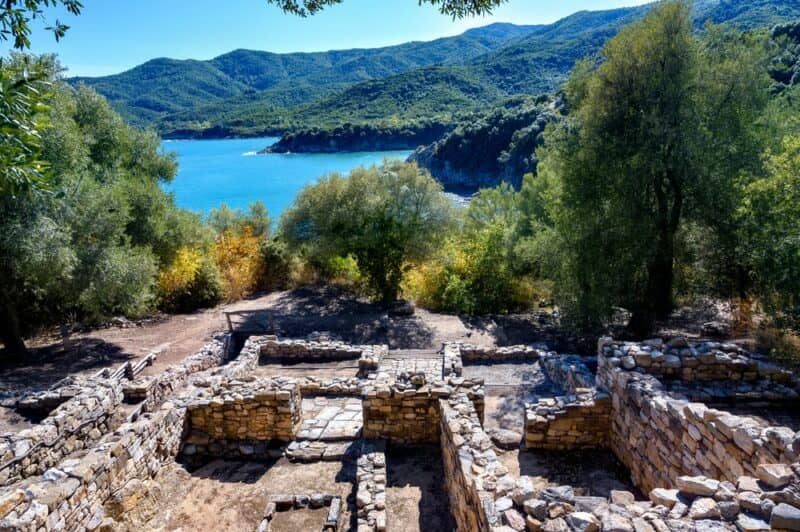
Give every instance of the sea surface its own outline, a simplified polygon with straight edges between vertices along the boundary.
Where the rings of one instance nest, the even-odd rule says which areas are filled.
[[[262,200],[272,216],[276,218],[290,205],[297,194],[306,184],[313,183],[321,176],[334,171],[345,173],[356,167],[379,164],[386,158],[407,158],[411,151],[397,151],[329,154],[270,154],[258,155],[256,152],[277,141],[277,137],[219,140],[169,140],[162,143],[163,150],[177,153],[179,165],[178,176],[164,187],[173,194],[179,207],[206,213],[224,203],[233,208],[245,208],[254,201]]]

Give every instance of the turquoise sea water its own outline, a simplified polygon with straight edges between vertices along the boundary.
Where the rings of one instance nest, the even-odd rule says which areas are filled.
[[[233,208],[245,208],[253,201],[262,200],[272,216],[276,217],[290,205],[296,195],[304,185],[315,182],[318,177],[333,171],[346,172],[358,166],[378,164],[385,158],[406,158],[410,152],[404,151],[327,154],[276,154],[256,155],[257,151],[275,142],[277,138],[250,138],[252,139],[165,141],[162,146],[165,150],[177,153],[179,165],[178,175],[173,182],[165,185],[166,189],[174,193],[178,206],[192,210],[206,212],[224,203]]]

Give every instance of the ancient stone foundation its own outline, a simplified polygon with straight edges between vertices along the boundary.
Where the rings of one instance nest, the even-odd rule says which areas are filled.
[[[140,493],[166,465],[179,459],[193,466],[215,458],[356,461],[353,503],[359,532],[394,530],[387,511],[388,473],[383,443],[436,443],[441,450],[445,486],[457,531],[583,531],[800,530],[800,436],[789,427],[769,426],[766,421],[733,414],[693,401],[698,397],[737,401],[797,401],[798,379],[789,372],[732,344],[690,343],[683,339],[659,340],[633,344],[604,339],[599,343],[596,374],[586,359],[527,346],[482,349],[462,344],[448,344],[438,355],[422,358],[424,371],[409,372],[402,368],[410,360],[387,354],[380,348],[253,336],[232,361],[221,339],[163,376],[147,379],[137,414],[111,431],[107,422],[123,398],[120,382],[100,379],[59,405],[38,427],[0,440],[0,530],[114,530],[142,497]],[[464,365],[519,360],[536,363],[560,390],[525,402],[525,449],[508,452],[530,453],[547,450],[610,449],[631,472],[633,483],[649,500],[625,491],[613,490],[609,497],[582,496],[571,486],[557,485],[510,473],[484,427],[484,386],[481,380],[463,378]],[[363,362],[358,378],[328,379],[253,376],[259,362],[288,356],[295,361],[349,357]],[[328,508],[321,530],[336,530],[347,525],[339,520],[345,498],[316,492],[296,493],[281,485],[281,494],[268,497],[258,530],[269,530],[277,513]],[[339,418],[364,428],[323,442],[328,423]]]

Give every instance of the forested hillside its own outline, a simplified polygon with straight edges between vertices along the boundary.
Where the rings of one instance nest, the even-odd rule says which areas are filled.
[[[238,50],[208,61],[178,61],[159,58],[116,76],[71,79],[73,83],[87,83],[109,99],[114,107],[133,123],[153,126],[170,137],[258,135],[360,122],[391,126],[421,118],[452,119],[515,95],[535,95],[553,91],[566,80],[576,60],[596,54],[602,45],[624,25],[642,18],[650,6],[578,13],[546,26],[520,26],[497,24],[468,31],[460,36],[369,50],[350,50],[303,54],[283,54]],[[706,22],[730,23],[744,29],[766,27],[800,18],[800,4],[781,0],[699,0],[694,7],[694,29],[701,31]]]
[[[533,31],[538,26],[518,26],[511,24],[495,24],[485,27],[472,29],[460,35],[427,42],[415,42],[375,49],[357,49],[325,52],[280,54],[250,50],[236,50],[207,61],[163,59],[154,59],[120,74],[95,78],[72,78],[69,82],[87,84],[108,98],[112,105],[133,122],[139,124],[157,123],[166,114],[197,110],[196,119],[200,120],[211,111],[199,109],[206,105],[232,98],[236,104],[244,104],[256,96],[263,105],[289,106],[304,103],[362,81],[383,78],[428,65],[460,63],[494,50]]]

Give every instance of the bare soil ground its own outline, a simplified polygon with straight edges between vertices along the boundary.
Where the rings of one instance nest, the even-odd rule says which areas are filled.
[[[188,471],[178,464],[170,465],[155,478],[161,495],[147,520],[129,523],[129,530],[186,531],[252,532],[258,527],[270,495],[281,494],[303,495],[315,493],[339,495],[345,502],[340,524],[346,531],[352,520],[353,488],[355,469],[353,463],[323,462],[297,465],[281,459],[272,464],[216,460],[193,472]],[[328,511],[308,511],[279,512],[270,529],[276,532],[289,532],[321,529]]]
[[[538,362],[513,362],[501,364],[469,364],[464,366],[463,375],[468,378],[477,378],[484,379],[485,387],[485,402],[484,425],[487,429],[497,428],[524,432],[524,419],[525,403],[535,401],[538,397],[554,396],[561,392],[542,370]]]
[[[497,451],[500,460],[508,469],[511,474],[517,477],[523,475],[532,477],[534,484],[541,487],[565,485],[573,486],[576,495],[589,496],[609,497],[611,490],[626,490],[638,493],[631,481],[629,472],[616,458],[610,450],[598,449],[585,451],[549,451],[529,450]]]
[[[450,513],[448,496],[444,489],[443,473],[440,448],[436,446],[412,446],[408,447],[390,447],[387,451],[387,489],[386,493],[387,515],[387,522],[391,524],[391,529],[406,532],[422,531],[427,532],[451,532],[454,528]]]

